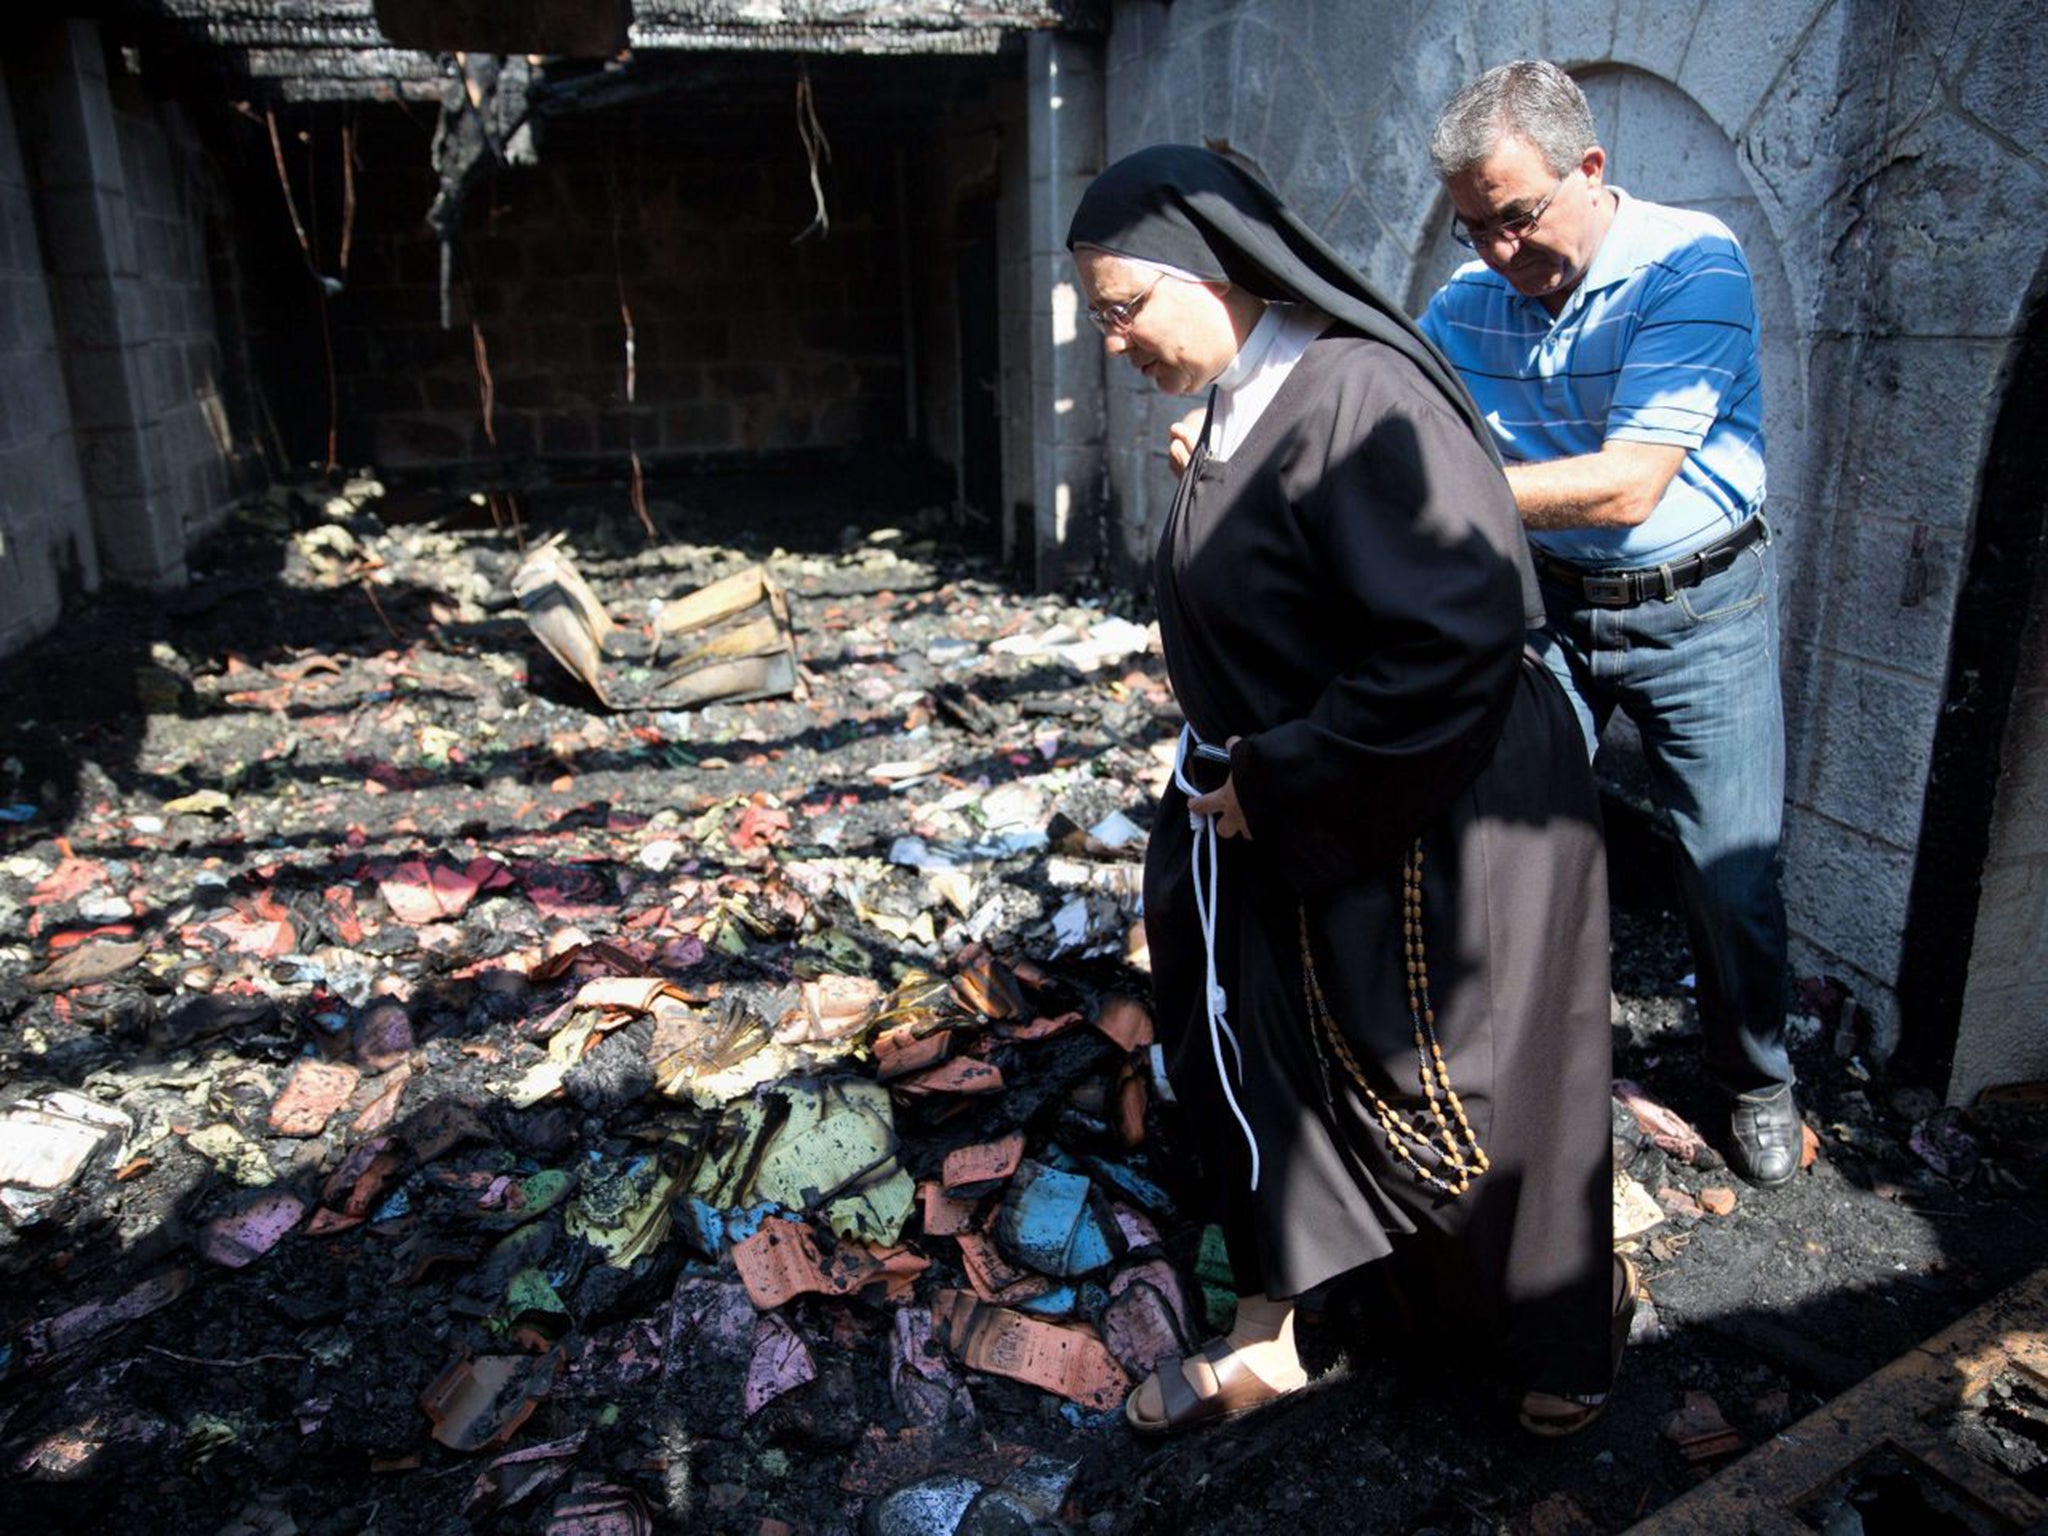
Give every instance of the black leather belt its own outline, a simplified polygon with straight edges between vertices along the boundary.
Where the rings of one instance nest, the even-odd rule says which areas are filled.
[[[1532,544],[1534,562],[1546,578],[1581,596],[1588,605],[1611,608],[1630,608],[1654,598],[1669,601],[1679,589],[1689,588],[1729,567],[1743,550],[1767,536],[1766,522],[1759,514],[1719,540],[1677,560],[1640,568],[1588,569],[1559,559]]]

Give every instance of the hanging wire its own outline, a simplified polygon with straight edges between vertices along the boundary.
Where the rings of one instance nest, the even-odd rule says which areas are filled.
[[[617,297],[622,327],[624,366],[625,422],[630,464],[630,502],[650,543],[656,542],[657,534],[646,503],[643,467],[637,444],[637,395],[636,330],[626,291],[621,245],[620,211],[621,203],[618,173],[618,148],[614,140],[607,163],[607,181],[611,218],[611,239]]]
[[[481,421],[486,440],[494,450],[497,446],[494,421],[495,399],[495,386],[490,367],[487,342],[479,322],[472,317],[471,326],[474,362],[479,386]]]
[[[313,241],[300,214],[283,147],[274,107],[266,107],[263,117],[289,219],[310,276],[314,279],[327,388],[328,416],[323,474],[331,478],[338,472],[338,392],[328,300],[343,289],[343,280],[322,272],[315,256]],[[345,276],[352,235],[354,205],[352,155],[353,129],[344,129],[343,154],[345,192],[341,268]],[[311,133],[301,133],[300,138],[308,147],[308,176],[310,192],[313,173]],[[253,119],[255,115],[247,103],[237,103],[237,109]]]
[[[821,179],[821,163],[830,164],[831,148],[817,116],[808,66],[801,66],[796,89],[796,108],[797,130],[807,158],[810,184],[814,199],[815,213],[810,223],[792,239],[792,244],[799,243],[814,234],[822,239],[829,234],[830,218]]]
[[[342,162],[344,186],[343,219],[338,261],[338,278],[344,285],[347,279],[356,209],[355,170],[355,144],[356,128],[353,108],[342,129]]]
[[[328,280],[318,269],[306,229],[299,213],[284,153],[274,107],[266,107],[264,118],[288,215],[310,275],[323,287]]]
[[[504,471],[495,424],[496,389],[487,336],[478,317],[474,263],[465,259],[464,287],[465,309],[469,318],[480,421],[493,460],[494,478],[502,479]],[[521,499],[516,491],[492,485],[481,493],[495,529],[501,532],[510,531],[517,549],[523,554],[527,548]],[[453,236],[442,244],[444,266],[443,301],[445,330],[453,304],[448,270],[452,262]]]
[[[490,364],[487,339],[479,321],[475,318],[474,283],[468,287],[473,357],[479,393],[479,409],[484,435],[494,455],[499,448],[495,429],[495,380]],[[526,547],[522,514],[517,494],[493,487],[483,494],[495,529],[511,531],[517,548],[524,552]]]

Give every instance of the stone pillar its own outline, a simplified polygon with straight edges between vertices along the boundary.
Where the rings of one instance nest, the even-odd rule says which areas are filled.
[[[0,77],[0,655],[18,648],[56,625],[67,589],[97,587],[99,574],[74,442],[53,316],[45,281],[32,196],[4,77]]]
[[[1016,576],[1035,572],[1036,428],[1034,263],[1032,248],[1030,158],[1023,86],[1020,80],[1000,138],[998,164],[997,236],[999,331],[998,399],[1001,427],[1002,496],[1001,507],[1001,557],[1004,568]]]
[[[69,401],[95,537],[107,575],[142,585],[176,585],[185,579],[185,532],[157,450],[157,419],[149,409],[150,321],[131,196],[96,23],[73,19],[32,35],[9,62],[20,105],[24,145],[38,190],[43,244],[66,362]]]
[[[1102,552],[1107,517],[1104,460],[1104,353],[1085,319],[1065,243],[1066,225],[1082,192],[1104,162],[1104,79],[1100,42],[1035,31],[1028,40],[1027,65],[1029,169],[1030,334],[1035,575],[1040,587],[1056,587],[1093,568]]]

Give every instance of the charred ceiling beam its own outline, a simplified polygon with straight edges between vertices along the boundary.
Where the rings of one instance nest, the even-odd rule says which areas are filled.
[[[607,58],[626,51],[633,14],[632,0],[374,0],[376,24],[392,42],[431,53],[537,54],[574,58]]]
[[[1006,31],[1052,28],[1085,31],[1103,30],[1107,24],[1107,0],[637,0],[634,42],[657,29],[685,33],[771,27],[816,30],[938,32],[992,29]]]
[[[438,75],[431,77],[386,77],[369,83],[326,76],[280,79],[271,82],[275,100],[301,107],[348,106],[367,102],[410,103],[431,106],[438,104],[442,95],[442,79]]]
[[[391,49],[394,43],[369,16],[357,21],[331,17],[311,25],[278,18],[214,18],[196,15],[178,18],[198,36],[213,45],[230,48],[265,48],[287,50]]]
[[[952,55],[995,54],[1014,30],[995,27],[913,32],[904,30],[854,28],[823,28],[780,24],[754,27],[671,29],[652,27],[635,30],[646,39],[638,45],[647,50],[772,52],[904,56],[929,54]]]
[[[446,78],[445,58],[454,52],[591,58],[633,53],[781,52],[817,55],[991,55],[1017,34],[1040,29],[1098,33],[1107,27],[1108,0],[109,0],[108,13],[192,75],[231,77],[244,95],[280,101],[423,97],[422,84]]]
[[[371,83],[386,80],[427,80],[440,78],[446,71],[435,56],[383,46],[359,49],[296,48],[288,49],[265,47],[236,50],[243,72],[253,79],[302,80],[326,80]]]
[[[438,99],[446,69],[438,56],[392,45],[378,28],[369,0],[109,0],[102,11],[109,39],[133,49],[144,73],[161,87],[183,93],[216,86],[258,105],[294,102]]]
[[[675,77],[657,61],[780,54],[815,57],[995,56],[1016,35],[1035,30],[1098,32],[1107,28],[1108,0],[106,0],[108,15],[127,43],[138,41],[187,81],[227,75],[237,96],[262,101],[438,100],[440,111],[432,152],[439,188],[428,217],[442,244],[444,296],[453,241],[469,189],[490,166],[531,159],[543,120],[598,109],[675,88]],[[587,73],[589,60],[606,60],[599,76]]]

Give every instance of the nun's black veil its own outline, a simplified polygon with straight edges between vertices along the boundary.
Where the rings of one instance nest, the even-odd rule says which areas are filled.
[[[1279,201],[1276,194],[1241,166],[1207,148],[1161,144],[1125,156],[1100,174],[1087,188],[1069,226],[1067,248],[1083,245],[1180,269],[1206,279],[1233,283],[1268,301],[1306,301],[1357,332],[1392,347],[1414,362],[1461,414],[1490,457],[1499,462],[1496,444],[1458,375],[1410,319]]]

